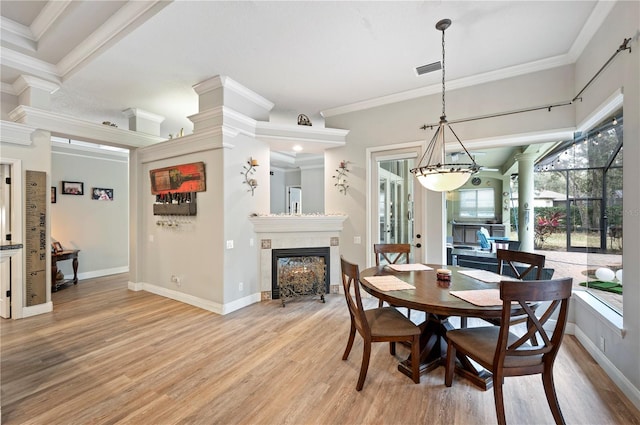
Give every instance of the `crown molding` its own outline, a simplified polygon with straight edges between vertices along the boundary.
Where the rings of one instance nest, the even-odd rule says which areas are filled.
[[[48,1],[37,17],[33,21],[30,26],[30,32],[33,34],[35,41],[39,41],[44,34],[56,21],[64,11],[72,2],[71,0],[58,0],[54,1]]]
[[[176,139],[169,140],[150,146],[138,149],[139,161],[145,163],[177,157],[195,153],[225,148],[233,148],[233,145],[224,142],[225,130],[220,125],[219,127],[198,133],[196,133]]]
[[[557,56],[519,65],[449,81],[447,83],[447,90],[449,91],[496,81],[567,65],[572,63],[566,54]],[[441,84],[433,84],[433,85],[359,102],[322,111],[321,115],[325,118],[363,110],[409,100],[434,94],[441,93]]]
[[[270,122],[258,121],[256,124],[256,131],[255,138],[269,144],[273,150],[281,150],[290,151],[293,144],[300,144],[304,146],[304,153],[320,152],[331,148],[344,146],[349,130],[336,129],[330,128],[316,128],[309,126],[275,124]]]
[[[126,118],[136,117],[151,121],[159,124],[166,120],[164,116],[159,115],[137,108],[129,108],[122,111]]]
[[[29,27],[23,25],[4,17],[0,17],[0,28],[3,42],[9,43],[32,52],[36,52],[37,48],[37,44],[34,36],[29,28]]]
[[[172,2],[170,1],[128,1],[102,25],[81,43],[58,62],[57,68],[61,76],[66,79],[74,72],[89,62],[92,57],[98,54],[105,48],[116,42]]]
[[[575,63],[582,53],[597,31],[600,28],[607,17],[616,4],[618,0],[612,0],[610,1],[598,1],[590,15],[567,54],[571,63]]]
[[[0,49],[3,67],[5,66],[16,69],[24,73],[32,74],[40,78],[60,83],[60,76],[56,67],[50,63],[37,59],[2,46]]]
[[[17,95],[15,92],[13,85],[8,83],[2,82],[0,82],[0,92],[10,95],[16,96]]]
[[[28,88],[34,88],[42,90],[47,92],[51,94],[55,93],[61,86],[52,82],[28,75],[21,75],[16,79],[12,85],[15,94],[19,96]]]
[[[20,123],[50,132],[56,135],[107,145],[130,148],[138,148],[158,143],[166,139],[144,133],[126,130],[83,120],[77,118],[32,107],[21,105],[10,112],[9,117],[12,121]]]
[[[0,140],[4,143],[8,143],[26,146],[32,145],[31,135],[36,129],[35,127],[3,120],[4,121],[0,121]]]
[[[274,103],[270,102],[270,101],[227,76],[218,75],[192,86],[194,90],[199,96],[209,92],[223,87],[230,90],[248,100],[259,107],[269,111],[274,107]]]
[[[618,0],[606,1],[599,0],[596,4],[585,24],[567,53],[561,55],[486,73],[447,82],[447,89],[452,90],[509,78],[554,68],[575,63],[586,47],[589,42],[601,26],[606,18],[614,7]],[[325,118],[363,110],[438,93],[442,90],[439,84],[438,84],[354,103],[321,111],[321,115]]]

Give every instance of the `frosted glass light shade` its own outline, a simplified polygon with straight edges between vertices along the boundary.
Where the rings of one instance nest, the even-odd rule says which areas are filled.
[[[437,169],[425,170],[421,173],[416,173],[416,177],[423,187],[429,190],[440,192],[455,190],[465,184],[469,179],[472,173],[471,170],[458,170],[452,171],[448,169]]]

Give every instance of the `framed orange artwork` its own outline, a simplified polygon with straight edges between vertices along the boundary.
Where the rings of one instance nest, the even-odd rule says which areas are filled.
[[[150,169],[151,191],[153,195],[159,195],[169,193],[202,192],[206,190],[205,180],[205,171],[204,162],[198,162],[196,163],[185,164],[151,170]]]

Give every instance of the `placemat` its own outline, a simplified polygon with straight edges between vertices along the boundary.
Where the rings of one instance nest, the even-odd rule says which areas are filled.
[[[477,306],[485,307],[494,306],[502,306],[502,301],[500,298],[498,289],[482,289],[479,290],[450,291],[450,294],[466,301]]]
[[[403,272],[404,271],[426,271],[434,269],[423,264],[417,263],[412,263],[408,264],[389,264],[385,266],[395,271]]]
[[[387,275],[383,276],[374,276],[363,278],[378,289],[382,291],[390,291],[397,290],[416,289],[413,285],[409,284],[394,276]]]
[[[496,273],[485,270],[481,270],[463,270],[459,271],[459,273],[487,283],[498,283],[503,280],[519,280],[509,276],[500,275]]]

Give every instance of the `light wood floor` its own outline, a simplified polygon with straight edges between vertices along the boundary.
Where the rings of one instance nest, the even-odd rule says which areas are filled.
[[[341,360],[350,324],[343,296],[329,294],[326,305],[310,298],[291,302],[283,309],[278,301],[258,303],[223,317],[149,293],[126,290],[126,274],[84,281],[54,294],[54,313],[16,321],[1,319],[1,396],[3,424],[301,424],[490,424],[496,422],[492,391],[482,392],[457,376],[451,389],[443,385],[443,367],[423,376],[418,386],[395,369],[399,359],[389,355],[388,344],[375,344],[363,392],[354,391],[362,353],[362,340],[357,338],[348,362]],[[572,337],[567,336],[555,367],[559,401],[568,424],[640,424],[640,414]],[[505,379],[506,420],[511,424],[552,424],[539,376]],[[405,357],[409,351],[400,346],[398,356]]]

